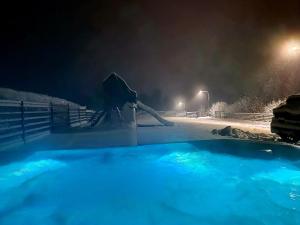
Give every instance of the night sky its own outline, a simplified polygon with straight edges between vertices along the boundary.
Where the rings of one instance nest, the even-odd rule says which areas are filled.
[[[64,98],[84,104],[92,104],[96,88],[110,72],[116,72],[125,78],[131,87],[143,95],[155,96],[159,93],[170,99],[180,96],[188,98],[194,95],[199,88],[210,90],[214,100],[232,101],[245,94],[259,94],[261,90],[261,82],[266,74],[265,70],[273,60],[275,42],[290,36],[297,36],[300,29],[300,1],[292,0],[281,1],[267,0],[186,1],[180,0],[162,1],[150,1],[134,0],[130,1],[102,0],[66,1],[45,0],[41,1],[10,1],[9,5],[1,4],[0,69],[1,78],[0,86],[21,90],[37,92]]]

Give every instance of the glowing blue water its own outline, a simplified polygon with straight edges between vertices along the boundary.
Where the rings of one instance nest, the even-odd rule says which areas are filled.
[[[268,224],[273,225],[286,224],[300,224],[300,173],[299,162],[294,162],[282,160],[262,160],[250,158],[241,158],[229,155],[212,153],[208,151],[200,150],[192,144],[185,143],[181,144],[152,145],[138,147],[95,150],[57,151],[37,152],[24,160],[0,166],[0,225],[92,225],[96,224],[111,225],[137,225],[152,224],[175,225],[192,225],[196,224],[211,225],[221,224],[240,225],[247,224],[251,225]]]

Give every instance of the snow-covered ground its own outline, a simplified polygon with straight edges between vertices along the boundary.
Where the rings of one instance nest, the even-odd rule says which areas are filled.
[[[189,141],[200,140],[219,139],[230,138],[225,136],[214,135],[210,132],[214,129],[221,129],[227,126],[230,126],[255,133],[263,133],[270,134],[270,124],[265,122],[259,122],[236,120],[225,120],[217,119],[206,117],[198,118],[176,117],[166,117],[177,124],[173,127],[167,127],[159,126],[159,123],[153,119],[148,117],[147,118],[143,117],[143,118],[137,121],[142,126],[138,128],[137,136],[138,134],[138,143],[141,144],[162,143],[173,142]]]
[[[235,119],[220,119],[209,117],[192,118],[182,117],[170,117],[169,119],[178,123],[191,124],[202,126],[213,126],[217,129],[219,128],[223,128],[227,126],[231,126],[237,128],[247,131],[257,133],[264,133],[269,134],[271,133],[270,128],[270,122],[258,121],[241,120]]]
[[[27,145],[27,148],[35,149],[39,150],[44,149],[76,149],[102,147],[115,146],[141,145],[148,144],[162,143],[181,142],[201,140],[220,139],[226,139],[231,137],[227,137],[211,134],[212,129],[221,129],[226,126],[230,126],[247,131],[259,133],[270,133],[269,124],[261,122],[241,121],[232,121],[220,120],[209,118],[198,118],[198,119],[179,117],[168,117],[167,119],[176,122],[175,126],[163,126],[152,117],[143,117],[138,117],[138,127],[133,129],[112,129],[108,130],[97,128],[75,128],[71,131],[51,134],[41,139]]]

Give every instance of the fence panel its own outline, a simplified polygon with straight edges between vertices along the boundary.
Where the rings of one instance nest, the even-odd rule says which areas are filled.
[[[49,134],[51,130],[51,126],[50,121],[51,120],[50,109],[49,104],[45,103],[24,102],[23,105],[23,125],[24,137],[24,141],[27,141],[35,139]]]
[[[72,106],[60,104],[30,102],[20,101],[0,100],[0,150],[4,149],[8,147],[26,143],[27,142],[41,137],[50,134],[51,131],[58,129],[64,129],[72,127],[86,125],[96,111],[89,110],[85,107],[81,106]]]
[[[51,105],[51,109],[52,113],[51,122],[52,131],[56,130],[65,129],[69,127],[70,127],[70,122],[69,107],[68,105],[52,104]]]
[[[19,101],[13,101],[4,100],[0,101],[0,149],[4,147],[4,145],[18,144],[22,144],[24,141],[24,133],[22,130],[22,117],[21,102]]]
[[[85,113],[85,117],[87,122],[89,122],[92,118],[95,113],[95,111],[91,110],[86,110]]]
[[[80,108],[78,107],[69,107],[69,122],[71,127],[81,126],[80,125]]]

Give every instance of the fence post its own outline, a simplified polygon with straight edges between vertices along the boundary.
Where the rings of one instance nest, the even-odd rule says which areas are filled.
[[[25,121],[24,110],[24,101],[21,101],[20,103],[21,119],[21,124],[22,134],[22,138],[24,143],[26,142],[25,131],[25,123],[24,119]]]
[[[51,101],[49,105],[50,109],[50,125],[51,133],[53,131],[54,123],[53,107],[53,103]]]
[[[89,120],[87,110],[87,109],[86,107],[84,113],[85,111],[85,117],[84,118],[86,124]]]
[[[70,114],[70,106],[71,105],[67,104],[67,123],[69,127],[71,127],[71,123]]]
[[[81,127],[81,115],[80,111],[81,109],[79,105],[78,110],[78,114],[79,120],[79,124]]]

